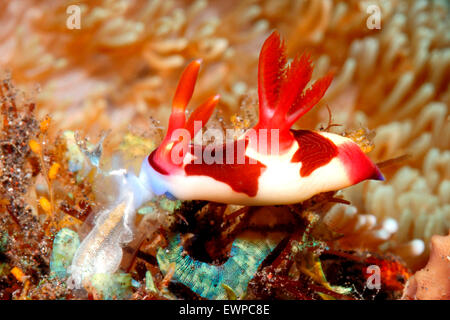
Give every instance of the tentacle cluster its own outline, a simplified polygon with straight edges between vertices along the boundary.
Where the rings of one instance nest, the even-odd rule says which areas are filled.
[[[184,155],[191,140],[196,134],[207,122],[211,116],[219,100],[219,95],[215,95],[207,99],[205,102],[195,109],[187,121],[185,114],[186,108],[193,94],[194,89],[201,63],[201,60],[195,60],[188,65],[182,74],[175,93],[172,104],[172,111],[169,119],[169,123],[166,135],[160,146],[151,154],[149,159],[154,167],[159,168],[159,171],[166,172],[170,172],[175,170],[180,166],[171,161],[171,151],[180,150]],[[180,129],[185,129],[184,133],[175,132]],[[201,125],[196,125],[197,122]]]
[[[280,145],[280,151],[290,146],[294,140],[289,131],[293,124],[302,116],[317,104],[323,96],[331,83],[333,75],[329,73],[316,81],[307,89],[305,89],[311,79],[313,68],[311,59],[309,54],[298,55],[288,66],[286,62],[285,43],[281,39],[279,33],[275,31],[271,35],[265,42],[262,48],[259,60],[258,81],[259,111],[259,121],[254,129],[279,129]]]

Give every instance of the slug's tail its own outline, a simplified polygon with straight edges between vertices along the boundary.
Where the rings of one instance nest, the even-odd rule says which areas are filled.
[[[193,94],[194,89],[201,63],[201,60],[195,60],[189,64],[183,72],[179,81],[172,103],[172,111],[169,120],[168,130],[164,139],[160,146],[149,156],[149,160],[152,166],[159,171],[169,173],[182,165],[174,161],[174,158],[181,158],[178,154],[174,157],[171,151],[178,151],[185,155],[189,144],[196,134],[207,122],[211,116],[219,100],[219,94],[208,98],[205,102],[195,109],[187,121],[185,114],[186,108]]]
[[[318,103],[323,96],[330,85],[333,77],[334,76],[330,73],[314,82],[307,90],[304,90],[311,79],[313,70],[311,58],[307,53],[296,57],[290,65],[287,65],[285,50],[285,43],[280,38],[279,33],[275,30],[264,43],[260,54],[258,74],[259,116],[259,121],[254,129],[278,129],[280,137],[280,148],[283,149],[282,143],[289,144],[292,140],[289,130],[296,121]]]
[[[144,202],[151,200],[153,196],[153,192],[145,182],[145,177],[137,177],[131,172],[122,169],[110,171],[104,183],[113,183],[117,184],[118,194],[114,195],[116,202],[108,208],[98,213],[95,219],[95,225],[84,239],[74,255],[71,265],[68,270],[70,274],[67,284],[69,288],[80,289],[83,285],[85,281],[89,281],[91,276],[96,274],[113,273],[117,271],[121,262],[123,253],[121,248],[133,239],[136,211]]]

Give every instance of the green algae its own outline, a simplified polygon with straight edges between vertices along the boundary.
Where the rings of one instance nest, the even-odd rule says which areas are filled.
[[[159,248],[157,254],[157,260],[160,268],[164,274],[168,271],[171,263],[175,263],[175,270],[173,279],[182,283],[201,296],[208,299],[229,299],[231,291],[235,297],[239,298],[244,296],[249,282],[253,277],[262,261],[269,255],[279,242],[279,239],[266,238],[260,239],[244,238],[237,238],[233,243],[230,254],[230,258],[222,265],[211,265],[207,263],[196,260],[183,252],[184,250],[180,243],[180,235],[176,234],[170,238],[168,248]]]
[[[50,260],[50,269],[52,273],[61,278],[68,276],[67,271],[68,268],[71,264],[74,256],[80,244],[79,236],[76,232],[68,228],[64,228],[59,231],[55,237],[53,244],[53,248],[52,253]]]
[[[157,293],[158,291],[154,283],[153,278],[153,277],[150,271],[146,271],[145,278],[145,282],[146,290]]]
[[[101,295],[102,299],[107,300],[115,300],[130,299],[132,292],[132,276],[128,273],[98,274],[94,274],[90,279],[90,283],[97,293]]]
[[[8,242],[8,236],[9,238],[8,232],[4,231],[0,231],[0,252],[2,252],[6,251],[7,246]]]

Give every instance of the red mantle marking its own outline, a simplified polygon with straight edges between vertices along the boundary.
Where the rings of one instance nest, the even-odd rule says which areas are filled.
[[[258,188],[258,180],[266,166],[260,162],[252,159],[253,163],[250,163],[250,158],[245,155],[237,155],[238,151],[242,150],[245,152],[248,143],[247,141],[244,148],[237,148],[237,141],[234,142],[215,147],[215,151],[211,152],[222,152],[224,162],[223,164],[217,163],[207,164],[204,160],[199,164],[194,163],[194,160],[185,166],[186,175],[191,176],[208,176],[218,181],[228,184],[234,191],[244,193],[253,198],[257,194]],[[234,160],[232,164],[226,164],[226,151],[231,145],[234,149]],[[199,146],[193,146],[190,152],[194,154],[194,148],[202,148],[202,157],[205,147]],[[245,159],[244,163],[238,163],[238,160],[243,158]]]
[[[316,169],[329,163],[332,159],[338,155],[338,150],[335,144],[330,140],[315,132],[306,130],[291,130],[299,146],[299,148],[293,156],[290,162],[301,162],[302,164],[300,171],[301,177],[309,176]]]
[[[378,180],[384,180],[384,178],[377,166],[362,152],[359,146],[353,143],[346,143],[339,146],[339,158],[343,164],[347,172],[349,178],[352,184],[355,184],[367,179]]]

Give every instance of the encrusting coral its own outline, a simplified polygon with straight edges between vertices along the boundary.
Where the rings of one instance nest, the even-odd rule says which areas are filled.
[[[450,300],[450,281],[449,277],[450,271],[450,235],[444,236],[434,235],[431,240],[430,258],[426,266],[422,269],[416,272],[409,280],[405,288],[403,299],[434,300]]]
[[[40,169],[32,155],[32,139],[39,133],[39,126],[34,116],[35,104],[18,93],[12,85],[10,79],[3,79],[0,84],[1,129],[0,134],[0,199],[1,203],[0,228],[0,233],[2,237],[2,244],[0,252],[0,264],[2,271],[0,275],[0,298],[7,299],[13,296],[20,298],[26,296],[30,283],[35,283],[47,273],[49,261],[49,247],[51,240],[44,230],[45,220],[41,219],[34,213],[33,206],[29,205],[29,187]],[[15,291],[22,285],[24,289],[19,294]],[[10,262],[6,265],[4,261]]]

